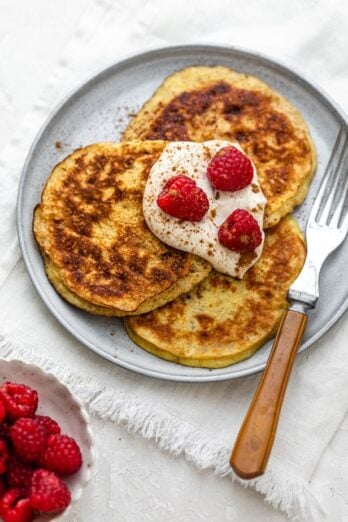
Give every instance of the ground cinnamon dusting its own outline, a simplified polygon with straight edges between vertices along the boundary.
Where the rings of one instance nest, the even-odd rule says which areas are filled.
[[[237,266],[237,271],[246,267],[247,266],[248,266],[254,261],[257,256],[257,253],[255,252],[244,252],[246,253],[241,253],[240,256]]]

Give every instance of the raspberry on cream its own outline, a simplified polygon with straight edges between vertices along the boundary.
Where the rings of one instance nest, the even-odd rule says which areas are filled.
[[[169,179],[164,186],[162,191],[157,198],[157,204],[163,211],[170,215],[179,219],[194,221],[200,221],[209,209],[209,202],[207,197],[203,190],[199,188],[191,178],[183,175],[179,175]]]
[[[195,254],[209,261],[216,270],[234,277],[241,278],[246,272],[259,258],[261,254],[264,240],[263,225],[263,219],[266,202],[259,183],[255,167],[238,144],[222,140],[211,140],[203,143],[183,142],[172,142],[167,145],[156,163],[152,167],[145,188],[143,202],[143,211],[145,220],[151,231],[163,242],[177,249]],[[209,208],[200,221],[194,221],[179,219],[162,210],[157,203],[158,198],[169,180],[176,176],[184,176],[191,179],[197,188],[204,192],[209,203]],[[257,223],[260,229],[261,243],[251,252],[238,252],[230,249],[220,243],[218,236],[220,227],[237,208],[247,211]],[[232,147],[237,153],[232,151],[239,161],[248,162],[252,167],[252,175],[248,184],[239,190],[218,190],[214,189],[208,176],[208,168],[211,163],[216,164],[217,153],[221,150],[221,155],[231,152]],[[229,160],[235,163],[235,158],[230,156]]]
[[[219,242],[226,247],[236,252],[252,252],[262,243],[262,234],[258,223],[249,212],[243,209],[237,209],[231,214],[219,228],[218,233]]]
[[[230,191],[235,191],[243,189],[252,182],[253,175],[254,171],[253,166],[249,158],[233,145],[221,148],[216,155],[211,160],[208,165],[207,172],[208,179],[215,190]]]

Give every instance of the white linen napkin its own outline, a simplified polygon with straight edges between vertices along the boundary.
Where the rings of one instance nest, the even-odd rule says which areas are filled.
[[[160,447],[175,454],[181,454],[196,466],[235,479],[227,461],[231,447],[258,381],[258,376],[232,382],[195,385],[160,382],[135,375],[113,366],[91,353],[67,333],[48,312],[31,287],[19,256],[15,227],[15,199],[20,170],[33,137],[55,103],[74,86],[96,71],[129,53],[149,47],[204,41],[240,45],[261,50],[301,68],[328,89],[342,105],[348,106],[344,72],[347,38],[347,4],[341,1],[330,11],[324,1],[308,2],[297,1],[280,5],[278,1],[258,2],[254,0],[244,5],[243,10],[219,0],[210,8],[196,0],[190,3],[178,0],[174,3],[129,1],[127,5],[109,0],[93,0],[39,99],[11,142],[3,148],[0,161],[0,205],[2,220],[0,232],[0,324],[5,337],[2,341],[2,354],[7,357],[20,357],[50,368],[71,385],[89,404],[91,412],[106,420],[113,420],[157,442]],[[313,488],[311,482],[322,454],[338,428],[348,408],[348,359],[345,355],[345,342],[348,332],[348,318],[347,314],[314,348],[298,357],[289,387],[273,451],[266,474],[262,478],[247,483],[265,496],[266,500],[289,515],[319,520],[328,497],[327,484]]]

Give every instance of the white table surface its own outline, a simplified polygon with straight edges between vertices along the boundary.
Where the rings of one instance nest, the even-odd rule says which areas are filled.
[[[94,424],[99,450],[99,466],[85,495],[95,499],[93,511],[89,504],[79,517],[81,521],[110,521],[109,515],[104,515],[103,506],[107,503],[109,508],[114,508],[115,520],[126,521],[208,521],[279,522],[285,520],[284,516],[267,506],[260,495],[238,486],[237,494],[231,495],[231,481],[218,478],[209,472],[199,472],[181,458],[174,458],[160,452],[155,445],[137,436],[129,434],[120,426],[104,424],[95,420]],[[57,2],[42,0],[27,2],[20,0],[0,0],[0,150],[13,134],[22,119],[40,94],[43,82],[51,72],[88,2],[84,0],[61,0]],[[348,521],[347,499],[346,492],[340,490],[341,476],[348,471],[341,466],[348,449],[347,431],[348,425],[346,421],[326,452],[317,471],[316,480],[324,480],[331,490],[334,502],[342,503],[335,522]],[[95,481],[103,481],[103,488],[98,487],[96,495]],[[27,291],[35,293],[28,280]],[[76,521],[76,517],[68,519]]]

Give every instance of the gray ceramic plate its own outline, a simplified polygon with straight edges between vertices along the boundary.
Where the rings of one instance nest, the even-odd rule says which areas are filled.
[[[211,370],[186,367],[162,360],[142,350],[130,341],[121,322],[117,319],[103,318],[90,315],[71,306],[61,299],[48,282],[44,272],[42,260],[33,238],[31,229],[33,208],[39,201],[43,185],[53,166],[79,146],[102,141],[118,141],[122,130],[126,127],[130,114],[137,111],[166,77],[174,71],[196,64],[222,64],[257,76],[285,95],[302,113],[308,124],[318,152],[318,169],[307,200],[296,212],[296,216],[303,227],[341,123],[347,118],[322,91],[289,69],[257,54],[234,48],[197,45],[160,49],[135,56],[111,66],[93,78],[66,99],[49,118],[39,133],[29,153],[21,178],[18,201],[18,233],[23,256],[30,276],[38,292],[48,307],[65,328],[88,348],[98,353],[115,364],[149,376],[178,381],[215,381],[231,379],[255,373],[264,368],[270,349],[270,343],[265,344],[254,356],[247,360],[223,369]],[[301,350],[307,348],[330,328],[348,307],[348,279],[346,275],[346,262],[348,258],[348,242],[329,258],[323,270],[320,285],[321,298],[316,309],[311,313],[308,327]]]

